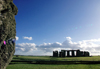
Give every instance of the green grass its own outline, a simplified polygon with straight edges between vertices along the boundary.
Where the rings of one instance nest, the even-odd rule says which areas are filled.
[[[59,57],[58,58],[56,57],[42,56],[21,56],[17,57],[15,56],[14,55],[13,60],[50,60],[63,61],[100,61],[100,56],[86,57],[67,57],[63,58]]]
[[[16,64],[9,64],[6,69],[100,69],[100,64],[69,64],[63,65],[51,64],[53,65],[49,64],[28,64],[22,63],[18,62],[20,63],[16,62],[12,62],[14,63],[18,63]],[[79,60],[84,61],[100,61],[100,56],[86,57],[73,57],[59,58],[61,57],[57,58],[46,56],[21,56],[17,57],[15,56],[14,55],[13,60],[49,60],[64,61],[81,61]]]
[[[100,64],[93,65],[89,65],[83,64],[85,65],[81,64],[75,64],[77,65],[72,64],[68,65],[69,64],[63,65],[47,65],[41,64],[43,65],[37,64],[15,64],[7,66],[7,68],[5,69],[100,69]]]

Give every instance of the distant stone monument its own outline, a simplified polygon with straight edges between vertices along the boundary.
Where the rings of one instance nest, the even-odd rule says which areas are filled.
[[[62,57],[65,57],[66,53],[65,55],[65,51],[61,51],[62,53]]]
[[[58,51],[53,51],[53,57],[58,57]]]
[[[59,57],[66,57],[66,51],[67,53],[67,57],[80,57],[84,56],[82,57],[89,56],[90,56],[89,52],[85,51],[81,51],[78,49],[79,50],[61,50],[61,52],[59,52]],[[58,57],[58,51],[53,51],[53,57]],[[70,51],[72,54],[73,55],[70,55]],[[75,51],[76,51],[76,55],[75,56]]]
[[[59,57],[62,57],[62,52],[59,52]]]
[[[1,54],[0,59],[0,69],[6,69],[7,65],[9,64],[12,59],[15,52],[15,44],[13,40],[13,44],[9,44],[8,41],[12,36],[15,40],[16,32],[16,28],[15,15],[17,15],[18,10],[16,6],[14,5],[13,0],[0,0],[0,56]],[[6,44],[3,43],[5,40]]]

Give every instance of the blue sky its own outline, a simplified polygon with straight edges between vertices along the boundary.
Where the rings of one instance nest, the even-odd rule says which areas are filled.
[[[47,54],[51,54],[52,56],[52,51],[55,50],[68,49],[66,48],[73,49],[87,50],[92,53],[91,54],[95,55],[96,54],[100,54],[100,51],[96,49],[100,48],[100,0],[28,0],[30,1],[24,0],[13,0],[14,4],[18,7],[18,13],[15,17],[16,21],[16,35],[17,39],[16,44],[16,50],[15,54],[30,55],[28,54],[33,55],[37,54],[40,55],[40,54],[44,55]],[[82,43],[79,43],[80,42]]]

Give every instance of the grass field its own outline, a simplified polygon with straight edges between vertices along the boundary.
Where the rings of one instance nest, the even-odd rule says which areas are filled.
[[[15,56],[14,55],[13,60],[50,60],[63,61],[100,61],[100,56],[86,57],[67,57],[63,58],[59,57],[58,58],[56,57],[42,56],[21,56],[17,57]]]
[[[62,65],[64,64],[59,65],[55,64],[28,64],[20,63],[16,62],[18,63],[14,62],[17,64],[9,64],[7,67],[7,69],[76,69],[74,68],[79,69],[100,69],[100,64],[70,64]],[[46,56],[21,56],[17,57],[15,56],[14,55],[13,60],[37,60],[35,61],[40,60],[49,60],[64,61],[81,61],[79,60],[84,61],[100,61],[100,56],[86,57],[73,57],[59,58],[52,57]]]

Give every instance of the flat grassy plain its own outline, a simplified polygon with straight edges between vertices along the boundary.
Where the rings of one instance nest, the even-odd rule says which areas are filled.
[[[74,68],[79,69],[100,69],[100,64],[67,64],[63,65],[63,64],[58,65],[56,64],[30,64],[19,62],[10,62],[13,64],[9,64],[6,69],[76,69]],[[44,56],[18,56],[20,57],[13,56],[13,59],[11,60],[24,60],[22,61],[26,60],[24,61],[28,60],[37,61],[42,61],[40,60],[46,61],[47,59],[47,61],[49,60],[52,61],[50,60],[55,61],[100,61],[100,56],[86,57],[67,57],[63,58],[57,57],[59,58],[54,57]]]

